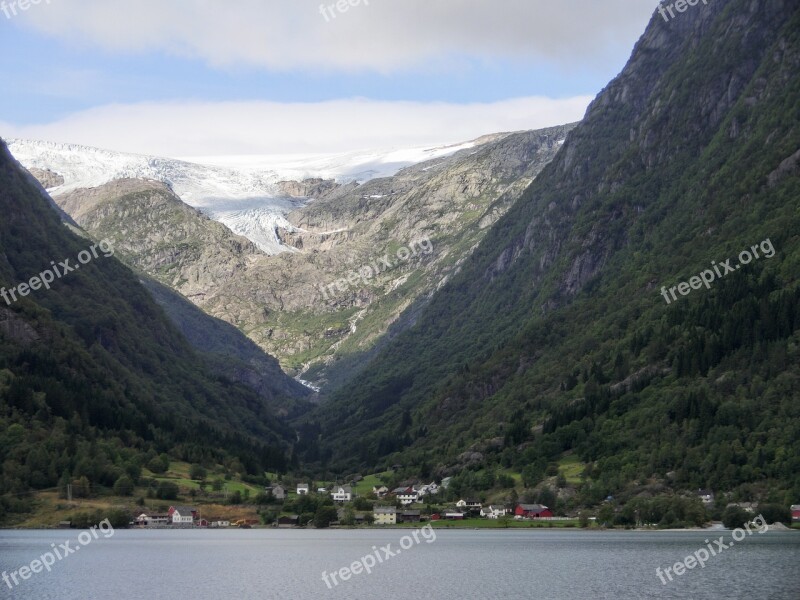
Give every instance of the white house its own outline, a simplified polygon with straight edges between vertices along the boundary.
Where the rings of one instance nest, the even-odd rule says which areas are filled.
[[[373,493],[379,498],[383,498],[389,491],[387,487],[385,486],[381,486],[379,487],[373,486]]]
[[[352,488],[348,485],[343,486],[337,486],[331,491],[331,496],[335,502],[348,502],[352,500]]]
[[[481,502],[477,500],[473,499],[461,499],[456,503],[456,507],[460,508],[475,509],[481,509]]]
[[[171,510],[172,522],[173,525],[192,525],[194,521],[194,515],[195,511],[189,507],[179,506]]]
[[[507,509],[502,506],[498,506],[490,505],[490,506],[481,508],[480,514],[483,517],[491,519],[498,519],[507,515]]]
[[[309,492],[309,484],[307,483],[302,483],[297,485],[296,491],[297,495],[307,495]]]
[[[402,491],[400,491],[396,494],[397,498],[402,505],[409,505],[417,502],[419,498],[418,492],[411,488],[407,488]]]

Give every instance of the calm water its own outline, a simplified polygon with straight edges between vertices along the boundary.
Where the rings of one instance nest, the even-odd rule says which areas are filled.
[[[656,576],[656,567],[668,567],[706,545],[703,540],[724,536],[726,545],[731,541],[731,531],[707,532],[437,531],[434,543],[406,541],[402,552],[377,565],[371,574],[361,573],[329,590],[322,578],[322,571],[337,571],[386,544],[396,553],[406,531],[200,530],[196,531],[117,531],[108,540],[100,537],[52,566],[52,571],[33,574],[12,590],[0,579],[0,597],[41,600],[246,599],[310,600],[337,597],[367,599],[403,597],[445,599],[639,600],[653,598],[692,600],[720,599],[775,600],[800,600],[800,534],[789,532],[754,534],[708,561],[704,569],[696,567],[664,586]],[[1,532],[0,537],[0,571],[12,572],[69,539],[75,548],[79,531]]]

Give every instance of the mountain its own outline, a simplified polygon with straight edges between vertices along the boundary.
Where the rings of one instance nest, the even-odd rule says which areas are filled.
[[[796,474],[800,465],[800,163],[800,2],[784,0],[735,0],[696,6],[667,23],[656,13],[622,73],[599,94],[557,155],[415,319],[414,326],[399,335],[352,380],[302,422],[304,457],[339,472],[402,465],[401,476],[453,475],[464,493],[513,484],[503,473],[517,474],[529,490],[550,484],[574,506],[596,505],[612,493],[618,499],[661,490],[688,491],[703,487],[745,497],[784,502],[800,496]],[[574,486],[554,479],[567,462],[578,469]],[[716,280],[707,287],[692,277],[701,273]]]
[[[164,453],[183,460],[227,464],[235,471],[261,476],[265,469],[282,470],[288,466],[292,431],[276,418],[266,401],[255,392],[229,378],[210,374],[209,365],[195,352],[127,267],[113,257],[113,243],[93,243],[65,227],[29,174],[14,161],[4,143],[0,147],[0,296],[0,464],[0,520],[9,512],[25,509],[23,498],[28,490],[54,487],[63,477],[87,477],[94,486],[110,486],[125,473],[135,476],[150,459]]]
[[[457,147],[372,156],[369,160],[396,168],[405,161],[424,156],[431,159],[403,169],[391,177],[379,177],[360,183],[325,179],[281,180],[275,184],[281,192],[302,196],[296,209],[281,216],[286,226],[269,226],[284,252],[272,256],[183,203],[177,183],[141,179],[150,173],[118,169],[116,173],[134,175],[84,188],[71,184],[50,190],[61,208],[96,239],[115,238],[121,259],[184,296],[203,311],[236,327],[286,368],[327,392],[346,381],[387,339],[408,325],[433,291],[456,270],[486,232],[554,156],[572,125],[538,131],[491,135]],[[12,147],[28,166],[40,165],[74,183],[92,170],[82,165],[73,174],[70,160],[56,156],[21,143]],[[375,274],[342,286],[341,281],[374,264]],[[209,187],[199,175],[192,185],[196,188]],[[89,161],[85,158],[74,159],[80,166]],[[316,168],[332,169],[329,162]],[[358,162],[350,155],[345,161]]]
[[[403,168],[427,160],[447,156],[480,143],[480,140],[455,146],[387,150],[375,152],[354,152],[336,155],[217,157],[203,157],[185,160],[123,153],[79,145],[27,140],[11,140],[8,145],[14,157],[33,173],[54,196],[102,186],[118,180],[152,180],[166,185],[187,204],[198,209],[251,241],[268,255],[291,250],[281,244],[276,234],[278,227],[292,229],[285,215],[320,195],[320,183],[330,192],[341,186],[393,175]],[[327,182],[306,180],[325,177]]]
[[[141,273],[143,283],[196,350],[216,365],[216,372],[253,387],[281,414],[286,415],[304,406],[299,400],[310,395],[311,391],[284,374],[276,360],[266,354],[235,327],[205,314],[168,286],[177,288],[190,299],[205,296],[205,282],[211,280],[223,285],[238,271],[246,269],[249,263],[263,256],[253,243],[232,233],[229,229],[183,203],[165,184],[150,180],[122,179],[93,188],[68,192],[58,197],[58,205],[79,227],[100,239],[115,240],[116,257]]]

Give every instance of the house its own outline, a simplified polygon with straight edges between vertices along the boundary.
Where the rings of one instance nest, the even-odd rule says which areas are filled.
[[[278,518],[275,525],[279,528],[288,528],[295,527],[299,526],[299,515],[292,515],[290,516],[283,516]]]
[[[703,489],[699,489],[696,494],[701,500],[704,506],[710,506],[714,504],[715,497],[713,491]]]
[[[521,518],[546,518],[553,517],[552,511],[546,506],[538,504],[519,504],[515,510],[515,516]]]
[[[334,502],[348,502],[352,500],[352,488],[348,485],[343,486],[336,486],[331,493],[331,496]]]
[[[395,525],[397,522],[397,510],[393,507],[376,507],[373,512],[374,520],[374,524],[379,525]]]
[[[465,508],[469,510],[480,510],[482,505],[480,501],[475,499],[462,499],[455,503],[457,508]]]
[[[419,495],[417,491],[412,487],[400,487],[392,491],[392,494],[396,496],[399,502],[403,505],[409,505],[414,503],[418,501]]]
[[[502,517],[506,516],[507,512],[506,508],[502,506],[490,505],[490,506],[481,508],[480,512],[481,516],[486,518],[493,519],[498,519]]]
[[[297,495],[308,495],[309,493],[310,488],[308,483],[301,483],[297,485],[296,491]]]
[[[214,517],[216,518],[209,518],[210,526],[212,528],[227,528],[231,526],[230,521]]]
[[[796,522],[800,521],[800,505],[792,505],[791,507],[792,521]]]
[[[166,526],[171,523],[172,518],[170,514],[166,513],[152,513],[148,515],[147,523],[146,521],[145,525],[149,527],[158,526]]]
[[[194,524],[198,527],[208,528],[210,525],[208,520],[206,519],[201,518]]]
[[[185,506],[174,506],[170,508],[168,513],[173,525],[192,525],[198,516],[197,509]]]
[[[374,486],[372,490],[375,495],[377,498],[381,498],[385,497],[388,493],[389,491],[387,487],[386,486],[382,486],[378,487]]]
[[[441,519],[448,520],[463,520],[465,517],[465,513],[458,511],[450,510],[452,511],[446,511],[440,515]]]
[[[398,522],[408,523],[413,522],[417,523],[421,521],[421,511],[417,510],[409,510],[405,509],[398,516]]]
[[[278,500],[285,500],[287,496],[287,490],[281,485],[277,484],[272,486],[268,486],[265,491],[269,495]]]

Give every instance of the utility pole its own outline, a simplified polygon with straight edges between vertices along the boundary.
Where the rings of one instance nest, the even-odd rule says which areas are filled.
[[[67,484],[67,498],[70,503],[72,500],[72,484],[70,483],[71,484]]]

